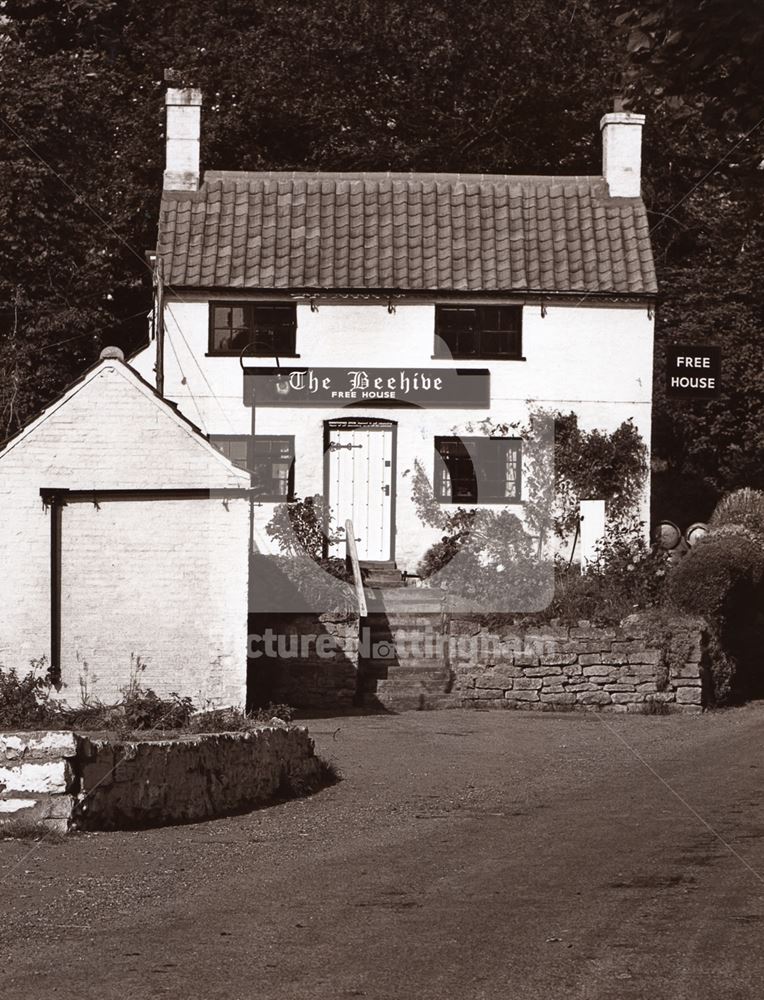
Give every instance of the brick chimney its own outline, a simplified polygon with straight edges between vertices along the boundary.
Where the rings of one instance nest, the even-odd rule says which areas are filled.
[[[166,135],[166,168],[164,174],[163,189],[179,191],[198,190],[200,178],[200,136],[202,95],[200,90],[193,88],[168,88],[165,99],[167,116]]]
[[[641,197],[641,152],[642,128],[645,121],[644,115],[618,110],[604,115],[600,123],[603,145],[603,163],[602,172],[612,197]]]

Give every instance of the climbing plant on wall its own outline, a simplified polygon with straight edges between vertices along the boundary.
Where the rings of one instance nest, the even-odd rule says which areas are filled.
[[[421,522],[442,531],[442,539],[429,550],[422,566],[426,576],[446,565],[457,551],[478,547],[498,564],[530,555],[529,543],[532,536],[537,554],[543,554],[545,543],[552,533],[561,538],[570,538],[576,529],[579,500],[587,498],[605,499],[609,524],[615,531],[633,523],[643,491],[648,469],[646,444],[631,420],[624,421],[614,432],[581,430],[576,413],[564,414],[535,407],[525,423],[502,423],[487,419],[465,427],[466,434],[477,430],[488,436],[517,436],[523,440],[523,523],[513,511],[462,507],[445,509],[436,498],[431,484],[421,463],[416,462],[412,479],[412,496]]]

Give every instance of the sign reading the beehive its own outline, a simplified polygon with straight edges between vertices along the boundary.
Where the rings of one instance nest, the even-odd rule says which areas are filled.
[[[490,372],[485,369],[460,369],[438,368],[410,369],[375,368],[291,368],[246,368],[244,379],[244,404],[250,406],[270,406],[382,405],[427,408],[487,408],[490,404]]]

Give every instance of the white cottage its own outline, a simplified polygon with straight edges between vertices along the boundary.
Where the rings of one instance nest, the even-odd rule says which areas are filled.
[[[25,674],[34,660],[60,669],[63,698],[77,705],[81,694],[112,703],[133,678],[164,696],[176,691],[202,704],[245,704],[246,691],[250,478],[208,442],[197,428],[122,361],[119,349],[106,349],[98,363],[0,450],[0,552],[2,556],[0,635],[0,667]]]
[[[530,406],[577,413],[581,427],[612,431],[629,417],[650,444],[655,277],[646,212],[640,192],[641,115],[617,112],[602,117],[603,174],[583,177],[373,173],[199,172],[201,96],[198,90],[169,90],[167,94],[167,157],[157,251],[159,335],[131,361],[234,462],[251,471],[258,494],[254,528],[262,540],[275,503],[321,493],[339,526],[352,518],[361,558],[412,570],[439,532],[420,523],[410,490],[416,461],[422,465],[444,510],[457,505],[504,505],[521,514],[526,493],[521,439],[495,429],[525,421]],[[647,481],[641,511],[646,522],[649,502]]]

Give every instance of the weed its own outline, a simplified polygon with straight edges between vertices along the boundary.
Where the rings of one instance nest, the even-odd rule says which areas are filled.
[[[640,714],[651,716],[664,716],[672,714],[673,711],[671,705],[667,701],[650,698],[643,703]]]
[[[34,820],[21,817],[0,821],[0,840],[19,840],[52,843],[57,843],[63,841],[66,835],[62,830],[41,820]]]
[[[280,798],[297,798],[306,797],[322,789],[336,784],[342,780],[342,774],[334,763],[321,757],[316,757],[316,767],[311,775],[294,776],[284,773],[276,795]]]
[[[47,725],[55,713],[54,707],[51,702],[51,690],[53,682],[47,669],[45,657],[31,661],[31,669],[25,676],[19,676],[15,668],[5,671],[0,667],[0,726],[8,728],[19,727],[37,728]]]

